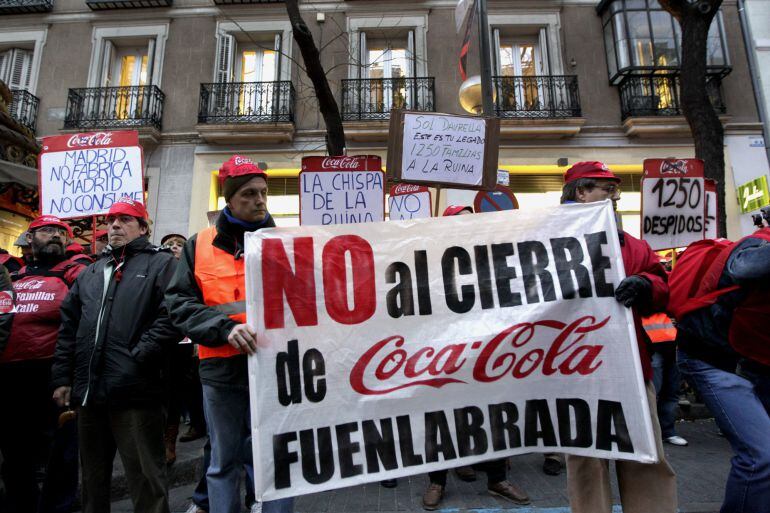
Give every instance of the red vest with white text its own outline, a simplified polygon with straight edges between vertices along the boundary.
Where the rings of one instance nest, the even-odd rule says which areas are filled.
[[[21,269],[14,279],[13,285],[15,296],[15,311],[7,347],[0,356],[0,363],[44,359],[53,357],[61,321],[60,312],[61,305],[77,275],[85,266],[65,260],[44,273],[34,274],[27,266]]]

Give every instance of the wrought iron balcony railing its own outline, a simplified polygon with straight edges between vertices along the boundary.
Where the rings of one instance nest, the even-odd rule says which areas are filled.
[[[431,112],[435,110],[435,90],[433,77],[404,77],[385,79],[350,79],[342,80],[342,116],[344,121],[361,120],[388,120],[392,109],[400,109]]]
[[[49,12],[53,10],[53,0],[0,0],[0,14],[34,13]]]
[[[621,99],[622,119],[634,116],[682,116],[680,97],[680,79],[678,75],[663,75],[629,76],[620,83],[619,88]],[[707,79],[707,90],[712,104],[718,114],[724,114],[726,110],[721,91],[721,80],[717,75]]]
[[[503,118],[558,118],[577,117],[581,116],[580,98],[579,94],[577,76],[552,76],[499,76],[493,77],[493,84],[495,96],[495,106],[498,117]]]
[[[294,110],[295,92],[291,81],[277,81],[275,82],[238,82],[201,84],[198,119],[199,123],[206,124],[260,123],[294,122]]]
[[[128,128],[141,127],[154,127],[160,131],[165,94],[156,86],[109,87],[69,89],[64,125],[64,129]]]
[[[271,3],[282,3],[284,0],[214,0],[214,4],[219,5],[227,5],[248,4]]]
[[[86,5],[92,10],[134,9],[136,8],[159,7],[171,7],[173,0],[86,0]]]
[[[12,99],[9,110],[10,116],[35,134],[36,129],[36,125],[39,103],[39,99],[35,96],[25,90],[12,90]]]

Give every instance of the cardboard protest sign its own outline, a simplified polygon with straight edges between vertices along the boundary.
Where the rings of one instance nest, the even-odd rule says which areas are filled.
[[[389,216],[390,220],[403,220],[427,218],[431,217],[431,195],[430,191],[427,187],[409,184],[399,184],[391,187],[389,197]]]
[[[693,242],[704,239],[705,217],[705,190],[703,161],[699,159],[646,159],[643,164],[644,172],[642,179],[642,196],[641,235],[643,240],[647,241],[654,251],[687,246]]]
[[[38,160],[40,215],[54,215],[63,219],[106,214],[113,203],[125,195],[144,204],[143,155],[136,131],[115,131],[109,132],[85,133],[47,137],[43,138],[43,149]]]
[[[718,215],[717,188],[716,182],[711,179],[705,179],[705,211],[704,234],[704,238],[709,239],[714,239],[718,237],[717,223]]]
[[[269,500],[453,467],[527,452],[560,452],[605,458],[654,462],[657,458],[631,311],[617,303],[613,292],[625,275],[611,203],[606,202],[373,224],[280,228],[246,234],[247,321],[257,332],[261,347],[249,363],[256,496]]]
[[[499,119],[419,112],[410,112],[393,110],[391,114],[388,154],[388,176],[391,180],[458,188],[490,190],[496,185],[499,142]]]
[[[376,156],[342,156],[338,157],[306,157],[302,159],[302,169],[299,176],[300,225],[328,225],[372,222],[384,220],[384,189],[385,177],[381,167],[381,159]]]

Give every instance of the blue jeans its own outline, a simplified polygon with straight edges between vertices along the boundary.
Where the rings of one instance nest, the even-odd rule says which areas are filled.
[[[717,424],[731,445],[734,455],[731,461],[731,470],[728,476],[721,513],[766,513],[770,504],[770,377],[750,374],[740,375],[718,369],[700,360],[690,357],[680,349],[678,356],[680,370],[699,391],[705,403],[714,416]]]
[[[247,388],[203,383],[203,393],[204,409],[211,445],[210,463],[206,474],[210,509],[209,513],[240,513],[239,489],[241,466],[247,469],[247,478],[253,482],[253,468],[252,464],[249,393]],[[293,498],[264,502],[262,508],[263,513],[291,513],[293,509]]]
[[[192,499],[193,503],[200,508],[209,511],[210,508],[206,473],[209,467],[211,459],[211,447],[210,440],[207,439],[203,449],[203,472],[201,477],[193,492]],[[244,471],[246,471],[247,477],[245,485],[246,489],[244,501],[248,509],[255,502],[254,498],[253,481],[253,467],[251,461],[244,465]]]
[[[657,396],[657,411],[663,440],[676,435],[675,423],[678,404],[681,377],[676,362],[676,353],[673,346],[658,349],[659,344],[653,345],[652,359],[653,381]]]

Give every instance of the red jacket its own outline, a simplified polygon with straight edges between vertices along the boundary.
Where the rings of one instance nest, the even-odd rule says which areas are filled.
[[[638,275],[650,280],[652,293],[650,304],[645,306],[644,314],[649,314],[658,311],[664,311],[668,302],[669,291],[667,281],[667,275],[657,255],[653,252],[648,243],[635,238],[624,231],[621,243],[622,256],[627,276]],[[651,357],[648,350],[649,339],[644,330],[640,314],[637,308],[633,308],[633,313],[642,368],[645,380],[652,380]]]

